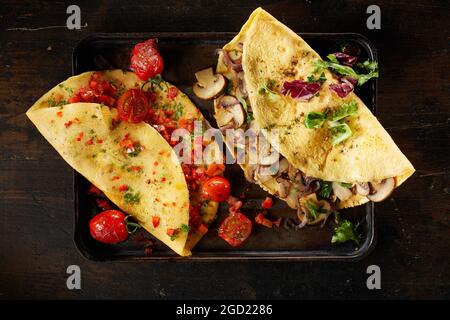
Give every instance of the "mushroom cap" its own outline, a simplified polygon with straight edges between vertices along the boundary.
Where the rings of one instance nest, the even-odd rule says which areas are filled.
[[[208,100],[212,99],[220,94],[224,89],[226,85],[226,81],[224,76],[220,74],[214,74],[212,67],[201,70],[194,74],[197,79],[197,83],[194,84],[193,89],[194,94],[201,99]]]
[[[367,196],[368,199],[374,202],[379,202],[385,200],[392,192],[395,188],[396,184],[396,181],[394,177],[389,178],[385,179],[382,182],[378,183],[370,183],[372,193]]]
[[[341,201],[344,201],[350,198],[352,195],[353,194],[351,190],[350,189],[343,186],[340,183],[336,182],[332,182],[332,187],[334,195]]]

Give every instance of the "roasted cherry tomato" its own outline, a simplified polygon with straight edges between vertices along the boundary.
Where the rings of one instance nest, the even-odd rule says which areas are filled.
[[[239,246],[250,236],[252,229],[252,222],[246,216],[239,212],[235,212],[230,214],[222,223],[219,229],[218,235],[232,246],[235,247]]]
[[[131,68],[141,80],[146,81],[151,78],[163,72],[164,65],[163,60],[157,48],[157,39],[150,39],[143,42],[136,44],[132,51],[131,60]]]
[[[133,123],[139,123],[145,119],[149,111],[149,102],[147,96],[145,92],[139,89],[130,89],[121,95],[118,101],[118,113],[121,120]]]
[[[229,198],[230,194],[230,185],[229,181],[225,178],[221,176],[218,176],[207,179],[204,183],[202,187],[202,194],[205,199],[207,199],[218,202],[225,201]]]
[[[262,208],[267,209],[268,209],[272,208],[273,204],[273,202],[272,198],[268,197],[266,197],[264,201],[262,203]]]
[[[113,244],[118,243],[124,241],[128,238],[127,224],[125,220],[126,215],[121,212],[117,210],[107,210],[98,214],[91,219],[89,224],[90,232],[91,236],[96,240],[103,243],[109,244]]]

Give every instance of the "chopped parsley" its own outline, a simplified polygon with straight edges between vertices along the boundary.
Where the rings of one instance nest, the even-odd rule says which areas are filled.
[[[142,150],[141,151],[141,146],[139,142],[136,142],[133,147],[134,147],[134,150],[131,152],[126,154],[131,157],[135,157],[139,155]]]
[[[259,88],[258,93],[261,94],[277,94],[274,90],[276,83],[274,80],[269,80],[265,83],[262,83]]]
[[[70,96],[73,95],[74,91],[73,88],[68,87],[61,83],[61,84],[58,85],[58,87],[59,87],[68,93]]]
[[[189,226],[185,224],[181,224],[181,228],[180,226],[181,231],[185,232],[189,232],[190,231],[190,227]]]
[[[317,80],[313,74],[307,77],[307,82],[310,83],[314,83],[318,82],[322,84],[323,84],[327,79],[325,75],[323,71]]]
[[[332,183],[328,181],[320,181],[320,188],[317,193],[318,196],[323,199],[327,199],[330,197],[332,190]]]
[[[306,203],[306,207],[308,210],[308,212],[313,219],[314,220],[316,220],[318,218],[319,214],[326,213],[328,212],[324,209],[323,209],[317,204],[310,200],[307,200]]]
[[[140,195],[138,192],[134,193],[130,190],[124,194],[124,201],[128,204],[138,204],[140,201]]]

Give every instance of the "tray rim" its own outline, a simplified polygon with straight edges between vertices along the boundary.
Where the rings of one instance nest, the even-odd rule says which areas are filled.
[[[194,251],[192,256],[187,257],[175,256],[111,256],[107,258],[93,255],[89,251],[84,245],[78,232],[78,216],[79,192],[77,192],[80,175],[77,171],[73,170],[74,215],[73,216],[73,241],[77,250],[81,256],[88,260],[100,262],[132,262],[165,261],[175,262],[224,261],[247,261],[251,260],[264,261],[302,261],[306,262],[317,261],[350,261],[355,262],[360,261],[367,257],[374,249],[377,241],[377,231],[375,217],[375,206],[372,201],[364,205],[370,207],[366,213],[366,221],[369,225],[366,241],[356,250],[350,253],[328,255],[319,250],[305,250],[305,255],[285,255],[288,250],[284,250],[276,254],[257,255],[250,254],[244,255],[237,253],[227,252],[228,256],[221,255],[215,256],[206,256],[196,255]],[[78,62],[77,58],[81,47],[91,41],[101,39],[119,40],[120,39],[136,39],[156,37],[161,38],[184,39],[225,40],[224,38],[233,38],[238,32],[149,32],[127,33],[93,33],[83,38],[77,42],[72,51],[72,76],[77,75]],[[378,61],[377,51],[368,38],[361,34],[352,32],[336,33],[296,33],[302,37],[349,37],[354,41],[358,41],[367,51],[371,60]],[[377,112],[378,82],[378,78],[374,78],[372,82],[372,92],[371,111],[376,116]]]

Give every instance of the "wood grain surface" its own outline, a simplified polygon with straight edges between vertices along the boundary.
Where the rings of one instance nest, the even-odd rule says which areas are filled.
[[[450,13],[448,1],[377,1],[382,15],[381,30],[367,30],[366,25],[366,9],[373,1],[185,1],[80,1],[83,27],[81,31],[70,31],[65,28],[67,2],[61,1],[6,1],[0,7],[0,299],[23,298],[90,299],[94,298],[149,299],[227,298],[270,299],[355,298],[359,299],[430,298],[450,298],[450,259],[449,142],[450,116],[449,47],[450,31],[448,19]],[[263,7],[297,32],[358,32],[368,37],[378,50],[380,69],[377,112],[378,118],[417,169],[416,173],[387,200],[377,205],[378,242],[374,251],[363,261],[352,263],[320,262],[159,262],[132,263],[92,262],[81,257],[73,242],[73,171],[39,134],[24,114],[31,104],[55,84],[71,75],[71,51],[79,40],[95,32],[218,31],[237,31],[257,5]],[[72,264],[80,265],[82,272],[82,291],[69,291],[66,287],[66,267]],[[369,291],[366,287],[366,267],[373,264],[379,265],[382,273],[382,290]]]

